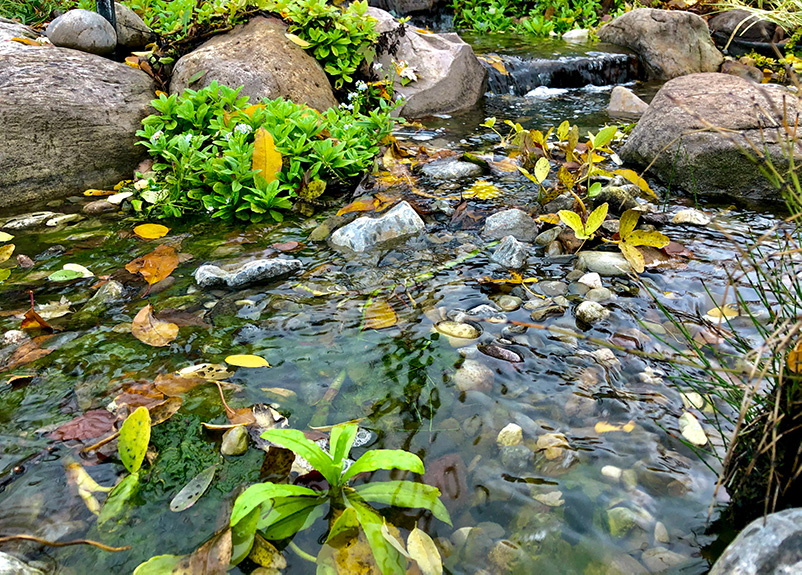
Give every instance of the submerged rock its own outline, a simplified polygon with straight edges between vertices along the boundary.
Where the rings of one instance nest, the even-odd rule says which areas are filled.
[[[48,221],[55,217],[63,214],[46,211],[21,214],[16,216],[15,216],[6,221],[2,226],[3,229],[18,230],[24,230],[43,225]],[[2,205],[1,200],[0,205]]]
[[[583,251],[578,254],[577,265],[579,269],[597,273],[601,276],[625,276],[632,272],[630,264],[622,254],[615,252]]]
[[[501,239],[507,236],[512,236],[514,239],[525,242],[532,242],[537,236],[537,222],[526,213],[518,209],[508,209],[496,213],[488,217],[482,231],[482,236],[487,239]]]
[[[457,370],[454,376],[454,382],[460,391],[470,391],[474,390],[483,391],[491,391],[494,379],[494,372],[489,368],[477,360],[466,359],[463,363]]]
[[[575,313],[577,320],[590,325],[600,322],[607,318],[611,312],[598,303],[593,301],[584,301],[576,309]]]
[[[513,422],[507,425],[498,433],[496,441],[499,446],[508,446],[523,444],[523,432],[521,427]]]
[[[331,235],[330,242],[336,247],[349,249],[355,252],[364,252],[380,244],[421,232],[425,227],[423,220],[407,202],[401,202],[384,215],[377,218],[365,216],[359,218],[337,230]]]
[[[745,527],[714,564],[709,575],[783,575],[802,572],[802,508],[794,508],[770,514],[764,518],[757,519]]]
[[[99,55],[111,53],[117,45],[117,35],[113,26],[102,16],[96,12],[82,9],[73,9],[53,20],[47,27],[47,37],[53,45]]]
[[[221,447],[221,454],[229,456],[236,456],[244,454],[248,449],[248,432],[244,426],[240,425],[226,431],[223,435]]]
[[[501,242],[491,256],[491,260],[505,267],[513,269],[518,269],[524,266],[527,256],[527,249],[525,245],[515,239],[512,235],[504,237]]]
[[[480,175],[484,172],[479,165],[473,163],[461,161],[438,161],[425,164],[421,169],[422,173],[434,179],[449,180],[475,177]]]
[[[200,266],[195,272],[194,276],[198,284],[202,287],[210,287],[224,284],[232,288],[237,288],[252,283],[264,281],[286,275],[301,269],[302,265],[301,261],[293,259],[274,258],[272,259],[260,259],[248,262],[230,270],[225,270],[215,265],[207,264]]]

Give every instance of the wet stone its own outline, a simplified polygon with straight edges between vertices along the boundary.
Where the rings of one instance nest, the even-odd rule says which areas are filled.
[[[460,391],[470,391],[474,390],[483,391],[491,391],[495,375],[493,370],[476,360],[467,358],[457,370],[454,376],[454,383]]]
[[[489,555],[489,559],[494,568],[496,573],[505,573],[510,571],[516,567],[520,562],[526,558],[526,554],[519,546],[512,542],[507,540],[502,540],[497,542],[491,550]]]
[[[601,468],[601,472],[602,476],[606,477],[616,483],[620,481],[622,474],[622,470],[618,467],[611,465],[607,465]]]
[[[3,229],[22,230],[33,228],[44,224],[52,218],[63,214],[46,211],[18,215],[11,218],[4,223],[2,227]]]
[[[53,227],[79,221],[85,219],[79,214],[59,214],[45,222],[45,225],[49,227]]]
[[[541,321],[547,317],[562,316],[565,312],[567,308],[564,306],[558,305],[550,301],[548,304],[537,308],[530,313],[530,318],[535,321]]]
[[[366,216],[360,217],[335,231],[330,238],[332,245],[338,248],[344,248],[357,252],[364,252],[383,243],[419,233],[425,229],[425,224],[415,210],[406,202],[401,202],[383,216],[374,218]]]
[[[510,445],[508,446],[502,446],[500,450],[501,461],[503,466],[509,471],[515,473],[529,471],[533,468],[534,454],[529,448],[524,445]]]
[[[496,441],[498,445],[503,446],[519,445],[523,443],[523,432],[521,427],[514,423],[509,423],[499,432]]]
[[[590,325],[597,323],[606,319],[610,315],[610,311],[605,308],[601,305],[592,301],[585,301],[578,306],[575,312],[577,320]]]
[[[635,512],[628,508],[619,506],[608,510],[607,515],[610,532],[614,537],[620,538],[625,536],[633,529],[638,526],[640,519]]]
[[[670,539],[667,529],[663,523],[658,521],[655,525],[654,534],[654,538],[656,542],[661,543],[669,543]]]
[[[494,214],[488,217],[482,232],[482,236],[487,239],[501,239],[507,236],[511,236],[520,241],[527,242],[533,241],[537,235],[538,223],[526,213],[517,209],[508,209]]]
[[[84,205],[83,212],[87,214],[94,215],[116,211],[119,207],[106,200],[95,200]]]
[[[583,251],[579,253],[577,260],[577,267],[583,270],[597,273],[602,276],[623,276],[627,275],[632,271],[630,265],[624,257],[624,256],[617,252]]]
[[[226,431],[223,435],[221,447],[221,454],[229,456],[236,456],[244,454],[248,448],[248,432],[244,426],[240,425]]]
[[[527,250],[526,246],[517,240],[513,236],[509,235],[503,238],[501,242],[491,256],[491,260],[505,267],[513,269],[518,269],[524,266],[527,256]]]
[[[44,575],[44,572],[27,564],[21,560],[7,553],[0,551],[0,574],[7,575]]]
[[[195,272],[194,276],[198,285],[205,288],[220,285],[226,285],[232,288],[237,288],[252,283],[265,281],[289,274],[301,269],[302,265],[300,260],[277,258],[272,259],[261,259],[248,262],[232,270],[225,270],[215,265],[209,264],[200,266]]]
[[[421,172],[432,179],[448,180],[477,177],[483,173],[482,169],[479,165],[468,162],[447,160],[445,161],[437,161],[426,164],[421,168]]]
[[[478,338],[480,334],[479,330],[471,324],[448,320],[436,323],[434,328],[439,332],[449,337],[469,340]]]
[[[658,573],[665,572],[688,561],[689,557],[680,554],[669,550],[663,547],[655,547],[644,551],[641,558],[646,567],[653,573]]]
[[[603,287],[600,275],[594,272],[583,274],[577,281],[578,283],[586,286],[590,289],[597,289]]]
[[[568,286],[564,282],[556,280],[546,280],[538,283],[537,286],[540,292],[547,296],[553,297],[563,295],[568,292]]]
[[[549,229],[539,234],[535,239],[535,244],[543,246],[548,246],[552,242],[557,239],[561,232],[563,228],[559,226]]]
[[[604,287],[591,289],[585,293],[585,299],[592,302],[600,302],[607,301],[615,297],[613,293],[609,288]]]
[[[688,209],[680,210],[674,215],[671,221],[674,224],[686,224],[704,226],[708,224],[712,221],[712,217],[699,210],[690,208]]]
[[[500,309],[507,312],[514,311],[520,308],[522,303],[522,299],[514,296],[506,295],[501,295],[496,302]]]
[[[550,243],[547,247],[546,251],[546,255],[551,258],[559,257],[563,255],[563,249],[562,245],[559,241],[555,240]]]

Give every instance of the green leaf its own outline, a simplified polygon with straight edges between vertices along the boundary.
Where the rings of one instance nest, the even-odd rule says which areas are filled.
[[[63,269],[59,270],[48,276],[48,280],[55,282],[62,282],[69,281],[80,278],[84,278],[84,274],[81,272],[73,270],[67,270]]]
[[[600,130],[593,141],[594,147],[597,148],[603,147],[609,143],[617,133],[617,126],[609,126]]]
[[[630,244],[636,246],[641,245],[659,248],[665,247],[670,241],[668,237],[657,231],[649,231],[637,230],[628,234],[625,241]]]
[[[230,525],[233,526],[246,517],[253,509],[262,505],[265,501],[279,497],[285,497],[298,495],[303,496],[316,496],[320,493],[313,490],[302,486],[290,485],[281,485],[268,482],[253,485],[247,488],[236,500],[231,514]]]
[[[121,428],[118,443],[118,451],[120,459],[130,473],[135,473],[140,469],[144,459],[150,439],[151,429],[151,418],[147,407],[141,406],[126,418]]]
[[[189,508],[195,504],[205,492],[213,480],[217,465],[212,465],[201,472],[187,483],[176,495],[170,502],[170,510],[174,512],[179,512]]]
[[[318,518],[323,515],[324,511],[322,504],[328,500],[326,494],[313,497],[307,496],[296,496],[275,498],[271,509],[260,517],[258,527],[266,539],[277,540],[290,537],[299,531],[306,529]]]
[[[587,193],[587,196],[591,198],[596,196],[600,193],[601,193],[602,188],[602,184],[599,182],[595,182],[595,183],[591,185]]]
[[[334,462],[330,455],[326,454],[316,443],[307,439],[301,431],[292,429],[275,429],[265,431],[261,437],[277,445],[291,450],[308,461],[316,470],[320,472],[329,483],[333,487],[341,484],[340,474],[341,470]]]
[[[349,454],[358,430],[358,425],[353,423],[335,425],[331,430],[330,437],[330,448],[333,459],[335,463],[341,466],[343,461]]]
[[[629,209],[622,214],[619,221],[619,237],[623,240],[634,230],[637,224],[640,214],[638,210]]]
[[[549,162],[545,157],[541,157],[537,162],[535,166],[535,171],[534,175],[536,180],[538,184],[542,184],[548,175],[550,170],[550,166]]]
[[[431,511],[436,518],[451,525],[449,513],[439,498],[441,492],[437,488],[426,484],[409,481],[387,481],[361,485],[355,488],[362,498],[368,501],[401,507],[412,508],[423,508]]]
[[[385,538],[382,532],[384,520],[379,514],[363,501],[356,493],[352,491],[346,495],[346,501],[355,511],[370,546],[379,569],[383,575],[404,575],[406,561],[402,556]]]
[[[340,535],[359,527],[359,521],[355,509],[351,507],[347,507],[335,521],[330,530],[327,538],[327,542],[332,541]]]
[[[11,274],[11,270],[7,268],[2,268],[4,269],[0,269],[0,283],[4,282],[9,278]]]
[[[113,488],[105,502],[98,517],[98,525],[101,526],[109,520],[120,515],[123,509],[130,499],[138,492],[139,486],[139,472],[128,475],[118,484]]]
[[[14,236],[5,232],[0,231],[0,243],[4,243],[9,241],[13,239],[15,237]]]
[[[482,127],[493,128],[496,122],[496,118],[494,117],[490,117],[492,118],[487,118],[484,123],[481,124]]]
[[[189,79],[187,83],[187,85],[191,85],[198,81],[206,74],[206,70],[201,70],[192,75]]]
[[[586,239],[590,236],[585,233],[585,227],[580,216],[574,212],[569,210],[561,210],[557,213],[562,222],[573,230],[578,239]]]
[[[608,204],[605,203],[593,209],[595,210],[589,215],[585,225],[585,231],[588,236],[592,236],[599,228],[605,220],[608,212]]]
[[[133,575],[163,575],[171,573],[184,556],[172,555],[157,555],[142,563],[134,570]]]
[[[419,457],[411,453],[401,450],[393,450],[377,449],[365,453],[353,464],[347,470],[342,477],[342,483],[344,483],[358,473],[373,471],[380,469],[402,469],[412,471],[422,475],[425,471],[424,466]]]
[[[248,556],[253,546],[256,531],[261,509],[257,506],[252,509],[245,517],[232,527],[232,552],[231,565],[237,565]]]

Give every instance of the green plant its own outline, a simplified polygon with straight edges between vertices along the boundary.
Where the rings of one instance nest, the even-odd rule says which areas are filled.
[[[80,8],[95,11],[95,0],[0,0],[0,16],[18,21],[24,24],[34,26],[40,25],[51,19],[55,11],[63,12],[75,8]]]
[[[153,168],[155,174],[146,180],[133,204],[135,209],[157,217],[178,217],[188,213],[210,212],[213,217],[229,220],[236,219],[258,222],[268,218],[281,221],[281,211],[289,209],[295,196],[310,201],[325,190],[327,184],[342,185],[359,176],[372,165],[380,142],[392,131],[391,104],[383,102],[379,110],[366,114],[340,106],[322,113],[280,98],[253,105],[235,89],[213,84],[199,91],[187,90],[180,96],[163,94],[151,103],[158,112],[146,118],[137,134],[155,161]],[[274,150],[279,153],[282,161],[275,174],[261,174],[255,165],[254,147],[260,128],[265,128],[274,140]]]
[[[300,39],[297,43],[310,52],[321,64],[326,72],[334,81],[334,86],[337,90],[354,81],[354,75],[363,61],[371,62],[375,55],[373,45],[379,35],[375,27],[376,19],[367,14],[368,5],[366,0],[352,2],[345,8],[330,4],[325,0],[266,0],[259,3],[261,8],[277,12],[289,25],[288,31]]]
[[[157,33],[163,36],[172,36],[179,41],[195,34],[211,28],[225,29],[241,22],[250,5],[256,3],[249,0],[123,0],[123,4],[127,5],[140,15],[148,26]]]
[[[513,28],[517,10],[510,4],[509,0],[472,0],[465,2],[453,0],[452,5],[454,12],[454,27],[470,29],[480,32],[503,32]]]
[[[249,554],[257,531],[267,540],[288,539],[307,527],[324,512],[323,505],[329,503],[330,528],[326,539],[329,544],[350,531],[361,529],[367,539],[377,565],[385,575],[406,573],[406,559],[388,539],[387,521],[368,502],[404,507],[428,509],[437,518],[450,524],[449,514],[439,499],[440,491],[434,487],[409,481],[392,481],[376,482],[352,487],[348,484],[357,474],[379,470],[399,469],[424,474],[424,465],[416,455],[400,450],[371,450],[349,465],[347,459],[357,433],[357,424],[349,423],[332,427],[328,453],[298,430],[284,429],[268,430],[261,435],[264,439],[294,452],[308,461],[328,482],[328,489],[320,491],[297,485],[286,485],[267,482],[250,486],[237,498],[231,514],[230,523],[234,540],[240,542],[237,556],[232,557],[232,564],[236,564]],[[323,566],[323,557],[319,557],[318,574]]]

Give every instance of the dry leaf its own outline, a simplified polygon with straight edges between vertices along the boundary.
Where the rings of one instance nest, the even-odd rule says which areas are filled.
[[[0,247],[0,263],[7,261],[13,253],[15,249],[15,244],[8,244]]]
[[[206,380],[199,377],[187,377],[172,373],[170,374],[159,374],[154,381],[155,388],[166,396],[178,396],[202,384],[206,383]]]
[[[621,425],[611,424],[605,421],[596,423],[594,430],[599,434],[608,432],[617,431],[623,431],[629,434],[635,427],[634,421],[630,421],[626,424]]]
[[[414,527],[407,539],[407,547],[409,555],[415,560],[419,567],[422,575],[443,575],[443,569],[442,560],[434,542],[429,535],[417,527]]]
[[[168,245],[159,245],[155,250],[128,263],[124,268],[129,272],[133,274],[140,273],[150,286],[166,278],[175,270],[179,263],[179,259],[175,249]]]
[[[252,163],[252,169],[255,171],[269,183],[277,179],[277,173],[281,171],[282,167],[282,155],[276,150],[273,136],[266,128],[260,127],[256,132],[255,136]]]
[[[802,368],[802,341],[801,339],[789,353],[787,359],[787,365],[788,369],[794,373],[799,373]]]
[[[379,329],[391,327],[397,324],[398,318],[396,313],[387,301],[374,301],[368,304],[364,311],[364,318],[363,329]]]
[[[139,311],[133,321],[132,328],[132,334],[142,342],[155,347],[159,347],[166,346],[176,338],[178,334],[178,326],[172,323],[163,321],[156,318],[153,314],[153,306],[149,304]]]
[[[41,329],[49,333],[53,333],[54,328],[47,323],[41,316],[32,309],[30,309],[24,314],[24,318],[21,324],[21,329]]]
[[[24,343],[17,348],[6,360],[4,364],[0,367],[0,371],[7,371],[34,361],[48,355],[54,351],[53,349],[44,349],[39,347],[40,337]]]
[[[68,422],[63,424],[50,434],[51,438],[62,441],[71,440],[81,440],[94,438],[105,434],[113,429],[113,425],[116,419],[114,415],[105,409],[97,409],[88,411],[82,415],[73,419]]]

